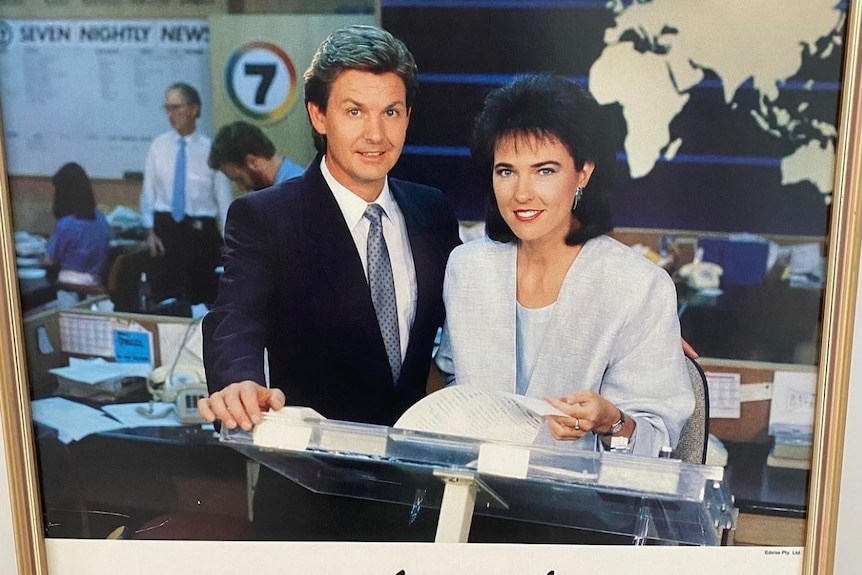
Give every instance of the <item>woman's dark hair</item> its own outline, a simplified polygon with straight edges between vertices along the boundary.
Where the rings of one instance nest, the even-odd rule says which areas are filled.
[[[86,172],[79,164],[73,162],[63,165],[52,177],[54,191],[52,212],[55,218],[59,219],[68,215],[74,215],[81,219],[94,219],[96,205],[91,182]]]
[[[563,77],[549,74],[530,74],[516,77],[511,83],[494,90],[487,96],[474,124],[471,152],[484,174],[492,175],[496,144],[509,136],[545,139],[556,139],[566,146],[579,171],[587,160],[595,163],[594,171],[574,212],[572,231],[566,236],[566,245],[577,245],[613,230],[610,208],[606,195],[613,176],[615,153],[606,136],[606,128],[601,107],[587,90]],[[493,240],[503,242],[517,241],[517,237],[503,219],[492,188],[489,182],[486,233]]]

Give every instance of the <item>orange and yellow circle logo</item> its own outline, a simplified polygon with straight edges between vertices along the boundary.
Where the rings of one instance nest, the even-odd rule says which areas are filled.
[[[230,99],[242,113],[257,121],[271,122],[282,118],[292,106],[297,96],[297,81],[295,68],[289,56],[278,46],[270,42],[256,41],[242,46],[233,52],[226,63],[225,72],[225,86]]]

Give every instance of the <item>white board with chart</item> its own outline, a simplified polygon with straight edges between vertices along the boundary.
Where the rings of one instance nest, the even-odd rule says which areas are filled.
[[[129,173],[142,172],[147,150],[153,136],[170,129],[162,107],[165,88],[178,80],[193,85],[201,95],[203,108],[197,129],[211,135],[211,83],[209,73],[209,27],[206,20],[173,19],[165,20],[0,20],[0,93],[9,173],[15,175],[51,176],[63,163],[77,161],[95,178],[120,178]]]

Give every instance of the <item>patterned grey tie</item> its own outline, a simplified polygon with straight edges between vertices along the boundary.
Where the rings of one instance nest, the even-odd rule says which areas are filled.
[[[364,215],[370,222],[370,226],[367,244],[367,259],[369,284],[373,303],[389,361],[393,382],[397,384],[401,366],[401,351],[398,318],[394,282],[388,249],[383,234],[381,218],[385,212],[380,205],[372,203],[368,205]]]

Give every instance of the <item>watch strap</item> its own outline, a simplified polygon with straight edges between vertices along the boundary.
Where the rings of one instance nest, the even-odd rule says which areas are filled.
[[[625,424],[626,419],[624,413],[620,408],[619,413],[619,417],[617,421],[611,427],[609,431],[605,432],[596,432],[597,435],[604,437],[613,435],[617,433],[622,429]]]

